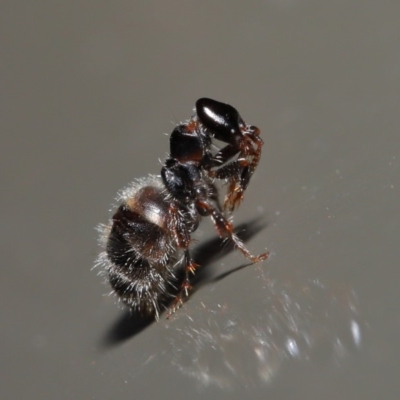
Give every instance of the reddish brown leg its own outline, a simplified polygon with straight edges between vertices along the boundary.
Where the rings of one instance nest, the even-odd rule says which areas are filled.
[[[191,288],[189,276],[191,272],[193,275],[195,271],[198,266],[199,265],[195,264],[191,257],[188,249],[190,241],[190,235],[187,231],[184,225],[180,224],[178,216],[179,215],[176,206],[173,204],[171,204],[170,209],[171,214],[173,217],[172,229],[174,233],[175,240],[177,247],[184,250],[184,273],[185,275],[178,293],[172,303],[169,309],[167,315],[167,319],[178,309],[182,306],[183,302],[183,298],[188,296],[188,293]]]
[[[253,134],[251,137],[256,148],[255,152],[253,154],[252,163],[251,161],[250,168],[250,173],[253,174],[258,164],[261,157],[261,149],[264,143],[260,136]]]
[[[232,211],[236,205],[239,205],[243,198],[244,189],[246,185],[243,179],[243,176],[247,176],[246,172],[249,171],[249,161],[244,158],[240,158],[227,164],[212,172],[212,176],[218,179],[229,179],[229,184],[228,188],[227,193],[224,200],[224,209],[229,209],[227,210]]]
[[[261,150],[263,142],[259,135],[259,131],[258,129],[253,132],[244,136],[241,144],[240,160],[246,160],[246,166],[243,161],[241,162],[242,168],[240,176],[234,176],[230,181],[227,193],[225,197],[224,208],[231,212],[237,205],[238,207],[243,199],[244,193],[253,174],[258,165],[261,155]]]
[[[234,244],[237,249],[242,252],[243,255],[254,263],[257,263],[263,261],[268,258],[269,253],[268,252],[255,256],[251,254],[244,244],[234,232],[234,228],[232,224],[214,207],[210,204],[206,202],[199,202],[197,205],[200,211],[201,210],[203,215],[210,215],[212,219],[216,229],[221,238],[227,238],[233,241]]]
[[[244,195],[244,188],[240,185],[240,181],[236,180],[237,179],[233,179],[231,180],[230,180],[228,188],[227,193],[225,196],[224,203],[224,210],[229,210],[227,211],[232,212],[235,208],[239,206],[243,199]]]
[[[190,254],[188,249],[186,249],[184,254],[185,270],[185,275],[178,293],[172,303],[168,311],[166,318],[168,319],[178,309],[183,305],[183,301],[184,297],[188,297],[188,293],[191,288],[189,276],[190,273],[194,274],[196,269],[198,268],[198,265],[191,259]]]

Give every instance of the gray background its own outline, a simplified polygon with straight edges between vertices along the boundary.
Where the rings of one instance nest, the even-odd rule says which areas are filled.
[[[395,1],[272,0],[263,2],[95,1],[2,1],[0,7],[1,81],[0,156],[1,218],[0,319],[1,326],[0,399],[87,399],[192,398],[357,399],[399,399],[399,247],[400,4]],[[197,284],[192,297],[173,318],[146,326],[130,318],[106,295],[110,290],[91,269],[98,251],[94,226],[106,220],[116,192],[135,178],[157,173],[169,148],[168,135],[176,123],[190,117],[196,99],[205,95],[234,105],[246,121],[260,127],[265,141],[262,159],[241,208],[234,215],[236,224],[247,224],[248,246],[254,253],[271,250],[271,258],[261,266],[250,266],[225,275],[246,262],[237,251],[211,259],[207,243],[217,235],[207,220],[197,234],[197,255],[204,260],[205,278]]]

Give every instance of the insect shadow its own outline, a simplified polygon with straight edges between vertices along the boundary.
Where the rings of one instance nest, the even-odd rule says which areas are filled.
[[[234,244],[218,237],[196,246],[193,251],[194,261],[200,266],[191,280],[192,288],[192,292],[196,291],[202,286],[209,283],[218,281],[223,279],[235,272],[252,264],[250,263],[242,264],[226,272],[214,277],[209,268],[210,264],[225,256],[234,250]],[[139,333],[155,322],[154,317],[147,318],[126,309],[120,318],[113,323],[102,339],[100,347],[105,350],[120,344]],[[236,227],[236,234],[241,240],[245,242],[264,229],[268,224],[257,218],[241,224]],[[177,280],[183,279],[184,272],[180,270],[176,272]],[[165,302],[161,305],[167,309],[169,305],[173,300],[173,296],[170,301]]]

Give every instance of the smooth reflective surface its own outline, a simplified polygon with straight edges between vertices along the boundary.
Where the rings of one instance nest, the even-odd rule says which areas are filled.
[[[271,383],[285,365],[296,361],[299,369],[303,363],[316,361],[322,352],[326,361],[333,361],[339,364],[361,347],[364,323],[360,318],[357,301],[354,291],[341,285],[325,285],[318,281],[264,282],[264,286],[258,288],[262,301],[257,308],[264,309],[263,313],[250,311],[245,318],[237,313],[237,302],[243,303],[243,299],[238,297],[236,304],[209,305],[203,302],[192,318],[186,314],[185,326],[176,329],[169,339],[172,349],[171,362],[181,373],[194,379],[202,386],[215,385],[220,388],[232,390],[242,387],[257,387]],[[253,282],[252,290],[256,289],[262,282]],[[171,357],[168,350],[165,357]]]
[[[0,139],[1,234],[0,247],[1,399],[225,399],[397,399],[400,392],[399,367],[400,292],[399,211],[400,141],[399,137],[400,41],[399,2],[305,0],[225,3],[151,2],[4,1],[0,5],[1,98]],[[192,113],[195,100],[207,96],[236,106],[245,119],[260,128],[264,144],[262,158],[234,220],[253,255],[270,250],[270,259],[259,266],[246,266],[243,257],[216,239],[212,226],[205,221],[196,233],[196,260],[201,263],[192,297],[173,318],[156,323],[135,319],[116,307],[108,289],[91,269],[98,251],[94,226],[110,217],[107,212],[115,192],[135,178],[158,173],[169,148],[168,132]]]

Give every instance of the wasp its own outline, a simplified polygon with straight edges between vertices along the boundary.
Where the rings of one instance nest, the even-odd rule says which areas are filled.
[[[113,291],[122,302],[132,310],[144,316],[159,318],[160,307],[171,294],[176,279],[174,271],[180,266],[183,270],[184,276],[167,315],[167,318],[180,307],[191,289],[190,276],[199,266],[194,262],[190,251],[191,235],[198,227],[203,217],[210,217],[220,237],[231,240],[239,251],[254,264],[268,258],[268,253],[252,255],[234,231],[234,226],[224,214],[231,214],[240,203],[260,160],[263,141],[260,136],[260,130],[255,126],[246,124],[235,108],[230,105],[207,98],[200,98],[195,104],[195,114],[188,120],[175,126],[170,136],[170,152],[162,166],[160,175],[136,180],[120,192],[117,199],[119,204],[108,225],[99,225],[100,243],[103,248],[96,265],[101,265],[105,271]],[[227,188],[223,203],[220,202],[216,181],[226,182]],[[216,141],[224,143],[220,148],[216,146]]]

